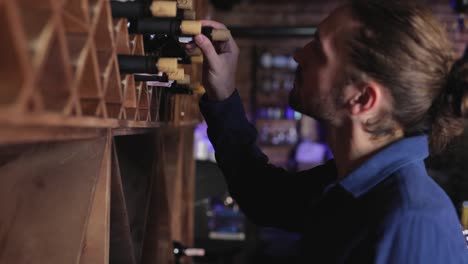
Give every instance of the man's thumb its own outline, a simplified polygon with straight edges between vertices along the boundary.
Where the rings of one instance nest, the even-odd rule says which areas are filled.
[[[218,55],[213,45],[209,39],[205,36],[201,34],[196,36],[195,37],[195,41],[202,51],[204,53],[205,57],[211,65],[214,65],[215,60],[217,60],[218,56]]]

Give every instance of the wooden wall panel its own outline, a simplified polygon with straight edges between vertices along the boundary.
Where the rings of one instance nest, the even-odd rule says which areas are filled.
[[[81,248],[83,237],[90,208],[90,202],[101,167],[106,144],[106,137],[96,139],[31,145],[25,146],[13,156],[4,155],[5,159],[0,168],[0,202],[0,237],[1,244],[0,251],[0,263],[47,263],[51,264],[76,263]],[[0,150],[5,153],[10,152],[8,146],[2,146]]]
[[[142,264],[164,263],[166,264],[173,262],[172,252],[171,219],[170,210],[172,210],[169,206],[169,198],[167,190],[166,177],[167,173],[165,170],[166,160],[166,154],[163,150],[163,145],[164,137],[158,134],[156,145],[156,151],[160,154],[154,162],[154,182],[152,186],[149,209],[148,210],[147,222],[145,236],[143,247]]]
[[[90,214],[81,253],[80,264],[105,264],[109,263],[109,241],[110,217],[111,169],[111,161],[112,145],[111,143],[112,137],[108,135],[106,142],[105,151],[98,180],[96,186]]]

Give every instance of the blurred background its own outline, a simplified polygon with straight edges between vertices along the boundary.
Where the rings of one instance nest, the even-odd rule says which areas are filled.
[[[293,53],[308,42],[316,27],[329,13],[343,1],[334,0],[324,1],[300,0],[205,0],[208,7],[206,18],[218,21],[228,26],[240,48],[240,57],[237,78],[237,87],[250,120],[258,129],[258,144],[269,157],[271,162],[292,171],[304,170],[320,164],[333,157],[325,141],[319,122],[294,111],[288,105],[288,94],[293,85],[296,64],[292,58]],[[291,263],[295,256],[294,248],[300,238],[298,234],[284,232],[280,230],[253,225],[244,217],[236,204],[229,195],[221,173],[215,164],[214,153],[206,134],[206,124],[201,123],[195,131],[195,154],[197,162],[196,207],[195,232],[195,246],[205,248],[208,256],[199,259],[195,258],[196,263]],[[443,153],[427,159],[427,166],[430,174],[447,192],[461,216],[464,201],[468,201],[468,132],[459,138]],[[423,2],[429,6],[445,28],[453,43],[454,51],[458,57],[467,56],[468,30],[468,21],[466,15],[468,1],[427,0]]]

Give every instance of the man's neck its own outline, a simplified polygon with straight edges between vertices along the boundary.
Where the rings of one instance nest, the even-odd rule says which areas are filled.
[[[383,137],[376,139],[369,134],[358,127],[350,125],[351,126],[339,127],[331,127],[327,128],[327,141],[333,153],[338,173],[338,180],[343,179],[367,160],[388,145],[398,140],[403,137],[403,133],[397,133],[392,136]]]

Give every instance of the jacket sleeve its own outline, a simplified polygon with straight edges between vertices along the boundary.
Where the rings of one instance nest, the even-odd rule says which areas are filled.
[[[317,167],[311,170],[298,173],[290,173],[283,169],[269,164],[268,159],[256,145],[257,130],[247,119],[238,93],[235,91],[229,98],[223,101],[211,101],[204,95],[200,101],[200,109],[208,125],[208,135],[214,148],[217,162],[226,180],[230,193],[250,220],[259,225],[275,227],[291,231],[300,231],[304,225],[305,213],[322,194],[324,189],[333,179],[334,172],[330,164]]]

